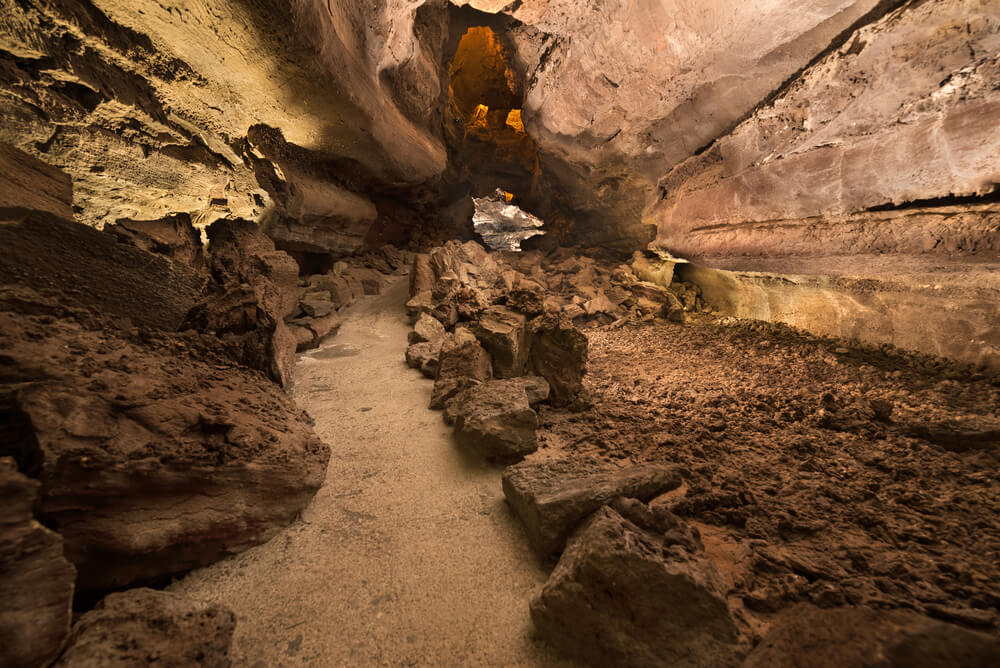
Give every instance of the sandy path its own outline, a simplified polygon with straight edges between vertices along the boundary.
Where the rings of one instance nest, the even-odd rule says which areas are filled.
[[[172,589],[229,606],[239,617],[233,648],[234,665],[246,666],[462,666],[552,666],[557,661],[532,638],[527,602],[545,577],[502,498],[499,470],[467,458],[456,447],[439,413],[428,411],[431,383],[403,364],[408,326],[402,308],[407,286],[401,280],[384,295],[353,306],[339,334],[317,350],[299,357],[294,398],[316,419],[316,430],[333,449],[325,484],[301,519],[268,543],[189,575]]]

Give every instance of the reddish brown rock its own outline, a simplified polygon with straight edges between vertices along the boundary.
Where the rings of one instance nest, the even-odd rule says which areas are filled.
[[[490,306],[483,311],[475,325],[474,330],[476,336],[492,357],[494,376],[501,379],[519,377],[524,372],[528,358],[527,320],[525,316],[502,306]]]
[[[37,452],[41,488],[39,510],[64,538],[67,558],[78,568],[78,590],[101,591],[181,573],[269,539],[303,509],[323,482],[329,450],[315,435],[306,416],[258,372],[238,366],[219,347],[217,338],[199,334],[120,333],[109,327],[84,328],[74,321],[52,319],[59,305],[28,293],[17,302],[5,304],[18,312],[0,311],[0,342],[14,365],[14,406],[30,427],[20,437],[20,452]]]
[[[508,502],[520,520],[534,549],[545,558],[562,551],[567,538],[583,519],[602,506],[621,496],[644,500],[649,500],[680,485],[682,479],[675,468],[663,465],[639,465],[622,468],[594,458],[577,457],[526,462],[505,468],[502,481],[503,490]]]
[[[568,405],[577,400],[583,388],[582,382],[588,359],[588,344],[586,336],[574,326],[569,319],[553,314],[547,314],[534,319],[529,326],[529,366],[537,374],[544,377],[549,382],[552,392],[552,402],[557,405]]]
[[[957,666],[972,668],[988,668],[1000,664],[1000,640],[989,635],[925,617],[908,610],[876,610],[866,607],[857,607],[823,610],[803,603],[783,611],[774,621],[764,639],[743,663],[746,668],[836,668],[843,666],[870,666],[880,668],[951,668]]]
[[[178,214],[155,220],[119,220],[115,224],[105,226],[104,231],[113,235],[121,242],[130,244],[147,251],[165,256],[172,260],[199,270],[206,268],[205,256],[200,233],[193,227],[189,214]]]
[[[226,668],[230,667],[229,651],[236,620],[235,615],[224,607],[196,601],[171,592],[140,588],[109,595],[81,617],[74,626],[67,647],[55,665],[68,668],[99,668],[107,666],[128,666],[153,665],[176,668],[191,666],[203,668]]]
[[[708,560],[682,546],[669,544],[663,537],[640,528],[606,506],[597,511],[573,536],[555,569],[537,597],[531,603],[531,615],[538,633],[567,655],[594,665],[647,667],[656,666],[737,666],[746,646],[729,609],[718,573]]]
[[[0,456],[0,602],[0,664],[13,667],[45,665],[57,655],[69,629],[76,571],[63,555],[63,539],[34,520],[33,507],[38,498],[40,483],[19,473],[12,458]]]
[[[531,408],[524,384],[518,379],[487,381],[464,390],[448,401],[447,417],[454,421],[456,439],[459,444],[475,452],[488,461],[500,463],[514,462],[537,450],[537,415]]]
[[[445,337],[441,346],[439,368],[432,395],[430,407],[436,409],[444,408],[447,400],[468,387],[489,380],[492,376],[492,364],[489,355],[479,343],[474,335],[465,328],[458,328],[455,333]]]

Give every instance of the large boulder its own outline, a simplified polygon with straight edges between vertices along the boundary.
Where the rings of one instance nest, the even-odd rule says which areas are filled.
[[[413,298],[422,292],[432,290],[435,278],[429,255],[424,252],[415,254],[411,265],[409,279],[409,298]]]
[[[40,484],[18,472],[13,459],[0,456],[0,602],[0,664],[13,667],[45,665],[57,655],[70,627],[71,609],[76,571],[63,555],[63,539],[59,536],[34,520],[33,507],[37,500]]]
[[[72,320],[53,317],[61,307],[57,302],[25,297],[0,309],[0,340],[12,364],[4,382],[24,427],[11,447],[27,462],[36,462],[41,489],[39,512],[64,538],[66,556],[78,569],[77,589],[88,592],[104,591],[188,571],[270,539],[305,507],[324,480],[329,451],[313,432],[308,417],[258,372],[237,365],[219,349],[217,338],[200,334],[122,333],[102,325],[88,330]]]
[[[529,608],[536,628],[542,637],[566,654],[591,665],[635,667],[673,666],[695,668],[737,666],[746,645],[729,609],[718,573],[707,559],[642,528],[605,505],[574,534],[553,573]]]
[[[995,637],[933,619],[905,610],[875,610],[865,607],[823,610],[807,604],[801,604],[784,610],[774,621],[764,639],[746,659],[745,668],[839,668],[843,666],[870,666],[874,668],[989,668],[1000,664],[1000,641]]]
[[[240,220],[220,220],[208,228],[211,271],[216,283],[216,290],[191,310],[185,322],[186,327],[216,334],[236,360],[266,373],[271,379],[287,388],[291,386],[295,355],[299,340],[283,320],[299,307],[298,265],[287,253],[275,250],[273,242],[253,222]]]
[[[122,243],[127,243],[147,251],[165,256],[175,262],[200,270],[207,268],[200,232],[193,226],[190,215],[182,213],[154,220],[119,220],[114,224],[105,226],[103,231],[112,234]]]
[[[529,366],[537,374],[546,378],[552,389],[552,403],[556,405],[568,405],[577,400],[583,389],[583,380],[589,355],[587,338],[568,318],[553,314],[545,314],[531,321],[529,328]]]
[[[440,361],[440,355],[443,339],[438,340],[413,344],[408,347],[405,356],[406,362],[409,367],[420,370],[423,375],[429,378],[433,379],[437,378]]]
[[[109,595],[81,617],[74,626],[67,647],[55,665],[68,668],[93,668],[155,665],[172,668],[195,666],[203,668],[226,668],[230,665],[229,652],[236,621],[235,615],[224,607],[193,600],[176,593],[140,588]]]
[[[460,328],[443,339],[440,351],[438,373],[432,393],[430,407],[434,409],[443,409],[447,401],[465,388],[492,379],[492,364],[489,355],[470,331],[465,328]]]
[[[454,421],[456,439],[460,445],[476,452],[488,461],[502,463],[514,462],[537,450],[537,415],[531,408],[525,386],[519,379],[507,380],[493,380],[468,388],[449,401],[446,411],[446,418]]]
[[[490,306],[482,312],[474,328],[477,337],[493,359],[494,376],[502,379],[518,377],[524,372],[528,358],[527,321],[525,316],[502,306]]]
[[[567,538],[582,520],[602,506],[621,496],[643,500],[648,500],[680,486],[682,478],[674,467],[656,464],[633,465],[623,468],[596,458],[574,457],[568,458],[525,462],[508,467],[503,473],[502,486],[508,502],[521,521],[532,545],[539,555],[548,557],[562,550]]]

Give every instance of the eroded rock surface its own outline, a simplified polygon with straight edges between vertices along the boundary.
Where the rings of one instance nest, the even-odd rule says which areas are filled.
[[[530,461],[508,467],[504,471],[502,485],[507,501],[521,521],[531,544],[540,555],[548,557],[561,551],[568,537],[587,516],[619,496],[648,500],[681,485],[681,477],[674,467],[659,465],[642,465],[622,468],[596,458],[574,457],[554,460]]]
[[[0,455],[0,574],[0,600],[4,601],[0,614],[0,662],[7,666],[44,666],[57,655],[69,629],[76,571],[63,555],[63,539],[34,519],[33,507],[38,498],[40,483],[19,473],[13,458]],[[5,443],[1,455],[11,444]]]
[[[745,668],[795,668],[802,666],[829,668],[851,665],[878,666],[888,668],[949,668],[955,666],[984,668],[1000,663],[1000,639],[903,610],[880,611],[865,607],[824,610],[805,604],[791,607],[776,619],[764,639],[747,658]]]
[[[202,668],[226,668],[230,666],[229,649],[236,622],[234,614],[222,606],[199,602],[171,592],[140,588],[125,592],[110,594],[79,619],[74,626],[66,648],[55,665],[68,668],[97,668],[105,666],[123,666],[154,665],[171,667],[194,666]]]
[[[639,527],[606,506],[595,513],[571,539],[564,554],[541,592],[531,603],[531,616],[538,631],[561,651],[589,664],[624,666],[737,666],[746,646],[725,599],[725,590],[714,567],[704,556],[690,553],[686,547],[668,544],[664,538]]]

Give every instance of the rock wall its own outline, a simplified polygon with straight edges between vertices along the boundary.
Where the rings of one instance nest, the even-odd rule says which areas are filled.
[[[422,183],[444,170],[445,150],[428,123],[428,109],[439,97],[436,67],[423,51],[413,29],[417,3],[394,2],[377,8],[372,3],[258,0],[197,0],[166,4],[108,0],[3,0],[0,4],[0,110],[5,120],[0,139],[71,174],[76,190],[75,210],[79,221],[98,227],[124,219],[157,219],[176,213],[188,213],[200,228],[223,216],[260,220],[268,217],[328,227],[350,224],[361,199],[366,229],[374,222],[371,188]],[[250,129],[270,128],[298,152],[285,150],[280,159],[263,151]],[[336,251],[353,250],[360,244],[354,238],[348,244],[326,244]]]

